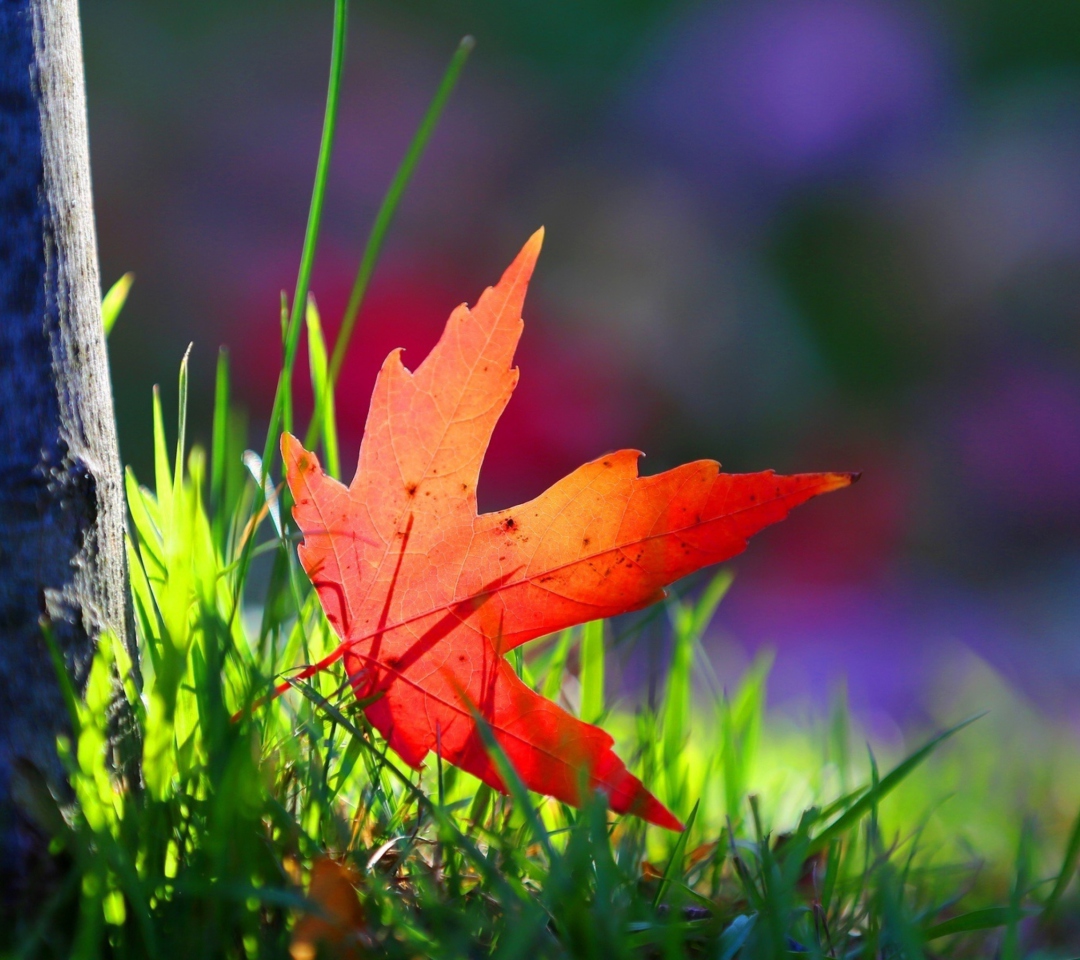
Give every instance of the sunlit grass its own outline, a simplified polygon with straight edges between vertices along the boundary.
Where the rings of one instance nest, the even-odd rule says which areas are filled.
[[[306,914],[320,919],[333,956],[364,948],[389,956],[714,956],[779,957],[796,948],[817,956],[913,956],[1009,948],[1016,957],[1032,921],[1050,938],[1078,906],[1067,875],[1058,883],[1080,781],[1076,747],[974,658],[942,668],[939,727],[868,746],[839,694],[828,714],[809,721],[766,710],[769,657],[759,658],[728,688],[713,676],[701,641],[732,579],[724,570],[692,595],[666,601],[671,653],[654,710],[626,698],[608,701],[609,629],[599,621],[537,643],[516,663],[526,682],[615,734],[622,757],[689,827],[680,836],[605,812],[601,797],[581,811],[526,793],[502,757],[510,798],[435,760],[418,775],[403,766],[369,725],[340,672],[326,671],[273,701],[254,705],[278,679],[332,651],[337,641],[295,556],[286,492],[230,426],[228,360],[220,361],[213,451],[185,447],[187,357],[178,384],[180,419],[168,432],[154,393],[155,476],[144,486],[128,471],[129,558],[140,654],[141,690],[119,643],[102,642],[83,698],[68,691],[74,738],[60,742],[76,802],[62,811],[40,797],[36,814],[67,864],[68,876],[12,942],[22,956],[279,956],[306,949],[294,929]],[[339,885],[363,906],[349,931],[327,934],[325,901],[304,898],[309,872],[328,858],[349,866]],[[142,781],[107,758],[108,712],[118,677],[136,729]],[[243,614],[251,556],[272,554],[267,603]],[[324,444],[334,442],[333,406],[325,405]],[[310,367],[316,391],[325,388],[325,363]]]

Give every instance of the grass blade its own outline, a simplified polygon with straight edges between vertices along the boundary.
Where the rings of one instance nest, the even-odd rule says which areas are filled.
[[[116,281],[105,295],[101,304],[102,321],[105,335],[107,339],[125,303],[134,280],[134,274],[128,271]]]
[[[228,350],[222,346],[219,351],[216,369],[211,452],[211,469],[210,500],[213,507],[220,509],[223,503],[225,483],[225,462],[228,445],[229,407],[229,357]]]
[[[663,896],[671,882],[672,873],[677,863],[681,873],[682,856],[696,818],[701,801],[697,800],[686,822],[685,828],[680,834],[666,866],[653,901],[654,910],[659,906]]]
[[[566,665],[573,637],[573,629],[566,629],[559,634],[541,689],[543,696],[550,700],[556,700],[562,688]]]
[[[190,343],[181,361],[178,384],[178,433],[175,454],[173,481],[173,493],[174,501],[179,500],[182,494],[186,440],[186,429],[190,355],[193,345]]]
[[[155,475],[155,494],[163,519],[171,517],[172,474],[169,461],[159,385],[153,387],[153,432]]]
[[[588,723],[598,723],[604,714],[604,669],[605,665],[604,636],[604,620],[596,620],[585,624],[582,629],[580,650],[581,660],[580,670],[581,700],[579,715],[581,719]]]
[[[306,315],[310,371],[316,410],[322,412],[321,433],[325,451],[327,472],[334,477],[340,477],[339,451],[333,390],[329,380],[327,353],[319,312],[314,296],[309,294]]]
[[[395,174],[378,210],[365,245],[358,270],[335,342],[329,368],[330,392],[335,388],[354,329],[357,317],[386,236],[406,188],[427,146],[475,43],[471,36],[466,36],[460,42],[436,92]],[[305,444],[310,450],[318,441],[320,431],[323,427],[323,411],[317,407],[305,439]]]
[[[330,72],[320,147],[300,264],[285,341],[284,361],[267,435],[262,462],[264,471],[269,470],[277,442],[277,435],[281,419],[291,397],[291,377],[299,342],[301,327],[320,229],[331,157],[336,130],[341,82],[343,71],[347,28],[348,0],[335,0],[333,35]]]
[[[717,960],[732,960],[745,944],[754,928],[758,914],[738,915],[723,932],[720,938]]]
[[[1004,926],[1009,922],[1010,907],[993,907],[973,911],[951,918],[926,928],[923,932],[923,941],[928,942],[949,935],[991,929]]]
[[[1026,820],[1021,830],[1018,843],[1014,879],[1006,912],[1005,933],[1001,949],[1002,960],[1021,960],[1020,923],[1024,916],[1022,902],[1027,892],[1031,868],[1032,824]]]
[[[1066,849],[1061,868],[1052,890],[1045,904],[1044,912],[1048,914],[1053,912],[1068,886],[1080,862],[1080,812],[1073,823],[1066,845]]]
[[[811,853],[823,848],[833,839],[841,835],[876,805],[897,786],[939,746],[945,741],[984,715],[980,714],[965,720],[934,737],[922,747],[910,755],[858,799],[836,820],[826,828],[811,842]]]

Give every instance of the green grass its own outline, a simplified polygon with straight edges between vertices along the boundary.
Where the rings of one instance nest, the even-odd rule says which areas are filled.
[[[1065,957],[1078,941],[1075,872],[1080,855],[1080,759],[1066,734],[1046,725],[986,669],[970,665],[949,682],[940,727],[866,749],[841,693],[825,719],[802,722],[765,710],[769,659],[758,659],[727,690],[713,677],[700,642],[732,579],[724,570],[699,590],[667,601],[671,657],[654,705],[609,700],[612,626],[597,622],[538,643],[515,663],[528,684],[614,733],[621,756],[688,826],[680,836],[610,815],[597,797],[579,811],[526,792],[490,737],[486,739],[511,789],[507,798],[436,759],[419,775],[405,768],[370,726],[339,671],[324,672],[270,703],[253,706],[283,676],[330,653],[337,641],[295,556],[296,535],[274,460],[277,426],[292,422],[291,384],[299,337],[307,333],[316,411],[310,430],[332,471],[339,469],[333,385],[351,324],[330,353],[308,282],[318,234],[344,50],[344,2],[338,2],[326,124],[296,293],[282,311],[283,370],[262,457],[247,449],[245,418],[231,402],[228,355],[219,355],[211,450],[186,446],[187,357],[181,364],[177,429],[167,430],[154,392],[154,477],[127,476],[129,554],[141,687],[122,643],[102,641],[82,697],[62,672],[73,732],[57,744],[72,783],[72,799],[59,804],[44,790],[27,793],[23,805],[51,839],[56,869],[38,901],[0,930],[0,951],[14,957],[285,957],[311,957],[310,924],[321,921],[330,938],[324,956],[448,957],[859,957]],[[472,43],[461,46],[390,191],[363,256],[349,315],[354,317],[398,201]],[[116,757],[108,755],[115,698],[125,701],[135,728]],[[253,559],[269,561],[264,604],[248,605]],[[330,859],[344,866],[333,897],[308,882]],[[352,904],[349,928],[331,930],[342,897]],[[126,286],[107,304],[110,327],[121,307]]]

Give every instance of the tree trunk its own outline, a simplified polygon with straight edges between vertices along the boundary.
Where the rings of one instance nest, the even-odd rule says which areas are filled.
[[[47,617],[78,689],[84,683],[98,638],[106,629],[131,642],[126,583],[123,488],[100,306],[100,290],[92,207],[78,0],[0,0],[0,892],[18,892],[43,845],[16,798],[25,777],[44,776],[56,791],[64,789],[54,741],[67,726],[67,714],[40,626]]]

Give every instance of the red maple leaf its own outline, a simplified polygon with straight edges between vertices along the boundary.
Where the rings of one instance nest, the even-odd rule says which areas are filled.
[[[606,793],[611,808],[675,830],[682,825],[615,756],[609,734],[578,719],[523,684],[503,655],[519,645],[562,628],[644,607],[663,597],[666,585],[691,572],[740,553],[750,536],[815,495],[849,485],[851,473],[724,475],[715,461],[697,461],[654,476],[638,477],[636,451],[617,451],[582,466],[527,504],[478,516],[476,494],[479,471],[493,430],[519,379],[512,360],[523,326],[520,310],[543,238],[538,230],[494,288],[486,290],[473,310],[463,304],[453,312],[437,345],[413,373],[402,366],[399,350],[390,353],[377,376],[354,480],[349,487],[324,474],[316,457],[289,434],[282,435],[282,451],[297,524],[305,537],[298,554],[342,643],[331,656],[300,674],[308,677],[341,657],[358,698],[379,697],[365,708],[368,719],[405,761],[417,769],[431,751],[501,791],[506,789],[473,719],[480,714],[526,787],[578,805],[581,785]]]

